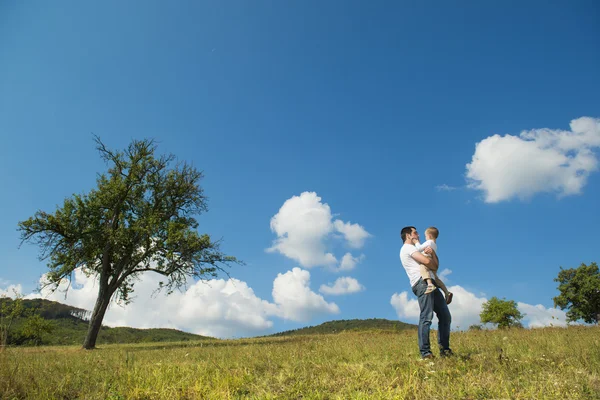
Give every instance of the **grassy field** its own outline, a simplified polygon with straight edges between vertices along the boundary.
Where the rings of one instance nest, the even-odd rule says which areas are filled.
[[[452,346],[457,354],[454,358],[419,361],[415,331],[397,332],[365,332],[233,340],[213,340],[160,344],[106,345],[95,351],[84,351],[76,347],[9,348],[0,353],[0,399],[224,399],[248,398],[261,399],[379,399],[587,399],[600,398],[600,327],[571,327],[527,330],[461,332],[451,334]]]

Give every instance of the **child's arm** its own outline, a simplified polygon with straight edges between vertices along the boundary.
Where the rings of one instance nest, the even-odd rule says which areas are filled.
[[[431,246],[430,245],[431,241],[429,240],[427,240],[427,241],[422,244],[421,244],[418,242],[417,242],[414,244],[418,251],[422,251],[426,248]]]

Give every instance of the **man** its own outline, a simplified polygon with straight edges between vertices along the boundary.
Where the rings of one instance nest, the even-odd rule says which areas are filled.
[[[420,264],[424,264],[429,270],[438,271],[439,261],[435,251],[429,247],[423,251],[432,257],[427,257],[417,250],[414,243],[420,239],[415,227],[410,226],[401,229],[401,236],[403,243],[400,253],[401,262],[409,278],[413,293],[417,296],[420,309],[420,315],[418,329],[418,340],[421,357],[425,359],[434,357],[431,352],[429,335],[434,311],[438,319],[438,341],[441,357],[452,355],[452,351],[449,344],[450,334],[451,315],[445,300],[439,288],[426,295],[427,283],[422,279],[420,271]],[[435,281],[433,274],[430,278]]]

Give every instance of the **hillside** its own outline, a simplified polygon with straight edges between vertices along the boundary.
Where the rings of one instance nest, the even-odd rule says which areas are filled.
[[[36,314],[51,322],[52,332],[43,334],[42,339],[42,345],[78,345],[82,343],[87,332],[90,312],[88,311],[45,299],[34,299],[30,300],[23,300],[23,306],[27,315]],[[97,344],[156,342],[167,342],[209,339],[209,337],[188,333],[173,329],[160,328],[146,329],[141,329],[126,327],[112,327],[102,326],[97,339]],[[21,332],[26,318],[20,318],[16,320],[9,336],[9,345],[27,344],[27,340]],[[13,301],[8,298],[0,298],[0,310],[3,304],[9,304]]]
[[[73,307],[57,302],[41,299],[34,299],[30,300],[23,300],[23,307],[29,315],[37,314],[46,320],[51,321],[53,331],[43,334],[41,344],[48,345],[78,345],[82,343],[88,328],[89,311]],[[97,339],[97,345],[114,344],[186,341],[209,339],[209,337],[192,334],[173,329],[160,328],[146,329],[140,329],[128,327],[112,327],[102,326]],[[298,335],[325,334],[333,334],[348,331],[384,331],[395,332],[410,329],[417,329],[416,325],[384,319],[354,319],[350,320],[343,320],[329,321],[316,326],[311,326],[277,333],[270,335],[274,337]],[[16,320],[9,337],[9,344],[15,345],[28,344],[28,339],[20,333],[26,318]],[[0,306],[13,300],[6,298],[0,298]]]
[[[417,329],[416,325],[384,319],[363,319],[341,320],[329,321],[316,326],[311,326],[277,333],[269,336],[285,336],[298,335],[321,334],[332,334],[347,331],[390,331],[395,332],[410,329]]]

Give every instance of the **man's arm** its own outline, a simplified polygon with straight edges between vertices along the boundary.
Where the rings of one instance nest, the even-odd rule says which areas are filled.
[[[411,256],[413,259],[419,263],[424,265],[429,269],[433,271],[437,271],[438,267],[438,261],[437,256],[434,251],[430,248],[427,249],[430,249],[432,253],[430,254],[433,254],[431,258],[424,255],[417,251],[412,253]],[[428,251],[426,248],[426,252]]]

